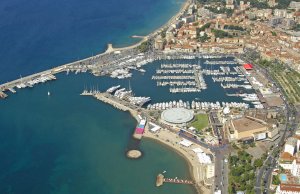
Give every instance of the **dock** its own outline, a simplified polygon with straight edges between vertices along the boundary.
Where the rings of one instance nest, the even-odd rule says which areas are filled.
[[[159,187],[163,185],[165,183],[183,184],[190,184],[190,185],[194,184],[194,182],[190,180],[181,179],[175,178],[165,178],[163,174],[158,174],[156,180],[156,186]]]
[[[5,92],[0,91],[0,98],[4,99],[5,98],[7,97],[7,94],[3,93]]]

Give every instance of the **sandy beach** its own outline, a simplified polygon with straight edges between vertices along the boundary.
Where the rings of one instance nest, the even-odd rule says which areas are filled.
[[[210,151],[198,145],[193,144],[189,147],[185,147],[179,144],[179,143],[184,138],[179,137],[177,134],[173,133],[166,129],[160,129],[160,131],[156,133],[152,133],[147,129],[142,137],[151,139],[168,146],[171,148],[183,157],[187,162],[189,166],[190,173],[195,183],[195,186],[199,194],[207,194],[211,193],[210,189],[207,188],[203,185],[205,177],[205,165],[199,163],[197,156],[192,149],[201,147],[205,153],[211,153]]]

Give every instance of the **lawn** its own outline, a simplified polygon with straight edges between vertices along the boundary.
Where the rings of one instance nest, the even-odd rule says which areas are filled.
[[[195,127],[197,130],[201,130],[207,127],[209,122],[208,119],[208,118],[207,114],[198,114],[199,115],[195,115],[194,121],[191,124],[191,126]]]
[[[300,80],[300,74],[294,70],[286,68],[284,65],[269,61],[263,60],[259,61],[259,65],[269,70],[269,72],[275,81],[283,88],[283,92],[288,99],[290,103],[296,104],[300,104],[300,84],[299,86]]]

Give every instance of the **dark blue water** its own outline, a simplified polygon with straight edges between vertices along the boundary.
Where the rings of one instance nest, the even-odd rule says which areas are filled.
[[[106,48],[107,43],[112,43],[116,46],[122,46],[131,44],[138,41],[138,39],[133,39],[129,36],[136,35],[145,35],[162,25],[177,12],[182,4],[183,0],[76,0],[0,0],[0,83],[4,82],[23,76],[65,63],[69,62],[101,52]]]
[[[8,99],[0,101],[0,193],[9,194],[98,194],[125,194],[156,193],[160,194],[175,193],[194,194],[195,190],[192,186],[182,185],[165,185],[160,188],[155,188],[155,180],[157,173],[167,170],[168,177],[175,177],[190,178],[186,161],[178,155],[167,148],[149,140],[143,140],[140,146],[144,154],[143,158],[139,160],[130,160],[125,157],[126,150],[136,123],[128,113],[121,112],[90,97],[78,96],[85,84],[97,85],[102,89],[114,84],[110,79],[93,77],[87,74],[67,76],[60,74],[57,81],[39,85],[31,89],[18,90],[16,94],[10,94]],[[179,10],[181,3],[175,0],[53,0],[1,0],[0,8],[0,83],[68,62],[103,51],[107,43],[112,43],[118,46],[128,45],[137,41],[128,37],[135,34],[145,35],[166,22],[173,14]],[[51,97],[47,96],[47,91],[51,91]]]

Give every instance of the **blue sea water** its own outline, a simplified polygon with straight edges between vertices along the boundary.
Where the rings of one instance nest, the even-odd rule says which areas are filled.
[[[175,177],[190,178],[187,164],[179,155],[165,147],[149,140],[142,140],[140,147],[145,156],[138,160],[129,160],[125,155],[136,121],[127,113],[119,111],[88,96],[80,96],[84,83],[98,84],[101,90],[113,84],[110,79],[94,77],[88,74],[74,75],[68,75],[60,74],[55,82],[38,85],[32,89],[21,90],[4,101],[0,101],[1,112],[0,149],[0,193],[61,193],[66,194],[70,193],[87,194],[101,193],[115,194],[122,193],[126,194],[153,193],[165,194],[170,193],[181,193],[192,194],[196,192],[192,186],[182,185],[165,185],[160,188],[155,187],[156,175],[166,169],[168,177]],[[47,91],[51,91],[52,96],[47,96]]]
[[[31,89],[18,90],[16,94],[10,94],[8,99],[0,101],[0,193],[11,194],[123,194],[157,193],[159,194],[176,193],[194,194],[195,190],[192,186],[182,185],[165,185],[160,188],[155,188],[155,180],[157,173],[167,170],[167,176],[174,177],[190,178],[187,164],[183,158],[168,148],[146,139],[141,142],[140,147],[145,155],[139,160],[128,160],[125,155],[136,121],[127,113],[121,112],[90,97],[78,96],[85,84],[98,84],[102,90],[114,83],[110,79],[94,77],[88,74],[66,76],[61,73],[56,81],[38,85]],[[131,34],[145,35],[163,24],[178,10],[182,3],[175,0],[43,0],[1,0],[0,8],[0,83],[4,82],[42,70],[94,54],[103,51],[107,43],[112,43],[117,46],[123,46],[139,41],[130,38]],[[47,96],[47,91],[51,91],[52,96]]]
[[[133,39],[129,36],[136,35],[145,35],[162,25],[178,11],[184,0],[28,0],[0,0],[0,83],[4,82],[42,70],[89,56],[104,51],[108,43],[112,43],[116,46],[122,46],[131,44],[138,41],[138,39]]]

